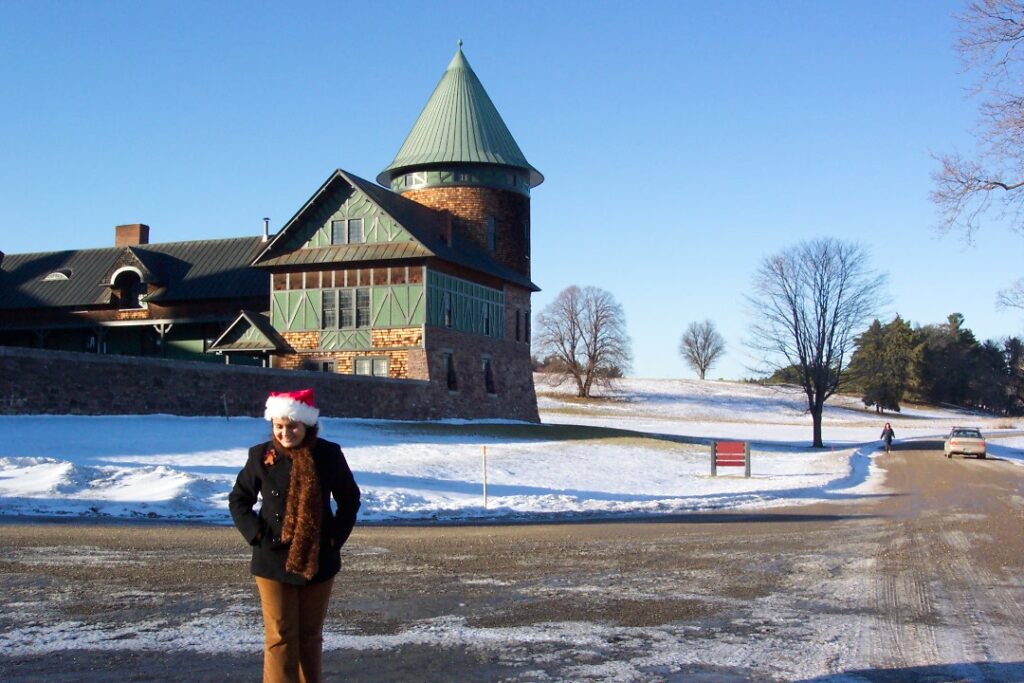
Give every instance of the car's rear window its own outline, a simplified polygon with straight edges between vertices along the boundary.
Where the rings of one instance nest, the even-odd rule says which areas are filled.
[[[980,431],[976,430],[965,430],[953,430],[952,436],[956,437],[965,438],[982,438]]]

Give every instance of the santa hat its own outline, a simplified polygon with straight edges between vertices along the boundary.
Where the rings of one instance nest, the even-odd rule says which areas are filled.
[[[271,392],[266,402],[265,419],[270,420],[277,419],[288,419],[299,422],[311,427],[318,423],[319,411],[315,404],[315,395],[313,389],[304,389],[291,392]]]

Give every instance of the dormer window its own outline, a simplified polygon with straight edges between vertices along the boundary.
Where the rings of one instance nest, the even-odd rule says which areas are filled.
[[[146,291],[145,285],[141,281],[141,276],[136,272],[132,270],[123,270],[116,278],[113,283],[113,288],[116,293],[119,308],[123,310],[126,309],[136,309],[143,308],[144,304],[143,297]]]
[[[72,270],[69,268],[61,268],[51,272],[44,277],[41,281],[48,282],[53,282],[68,281],[72,274]]]

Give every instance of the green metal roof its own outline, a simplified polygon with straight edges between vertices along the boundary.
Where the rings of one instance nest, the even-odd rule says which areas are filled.
[[[210,347],[208,352],[219,351],[240,351],[244,352],[261,351],[283,351],[288,349],[289,345],[273,326],[265,314],[248,311],[243,309],[239,315]]]
[[[530,186],[534,187],[543,182],[543,175],[528,162],[463,54],[460,41],[459,48],[392,163],[378,175],[377,182],[387,187],[393,177],[401,175],[406,169],[446,163],[465,163],[499,165],[526,170],[530,177]]]

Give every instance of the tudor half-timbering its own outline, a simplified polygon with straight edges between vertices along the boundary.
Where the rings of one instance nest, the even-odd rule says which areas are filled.
[[[271,366],[425,380],[444,383],[450,391],[495,396],[512,388],[533,398],[529,348],[530,295],[538,289],[530,280],[530,191],[544,179],[527,161],[459,48],[393,162],[377,176],[379,185],[337,169],[252,261],[252,267],[267,271],[270,284],[269,327],[252,312],[238,317],[212,348],[226,354],[261,352],[268,354]]]
[[[372,182],[338,169],[271,239],[265,224],[263,237],[150,244],[147,225],[118,225],[114,248],[0,255],[0,344],[95,353],[204,360],[431,382],[387,395],[430,402],[428,409],[405,410],[408,415],[537,418],[529,350],[532,283],[530,268],[530,193],[544,178],[525,158],[459,47],[394,160]],[[397,415],[403,412],[373,403],[359,413]]]

